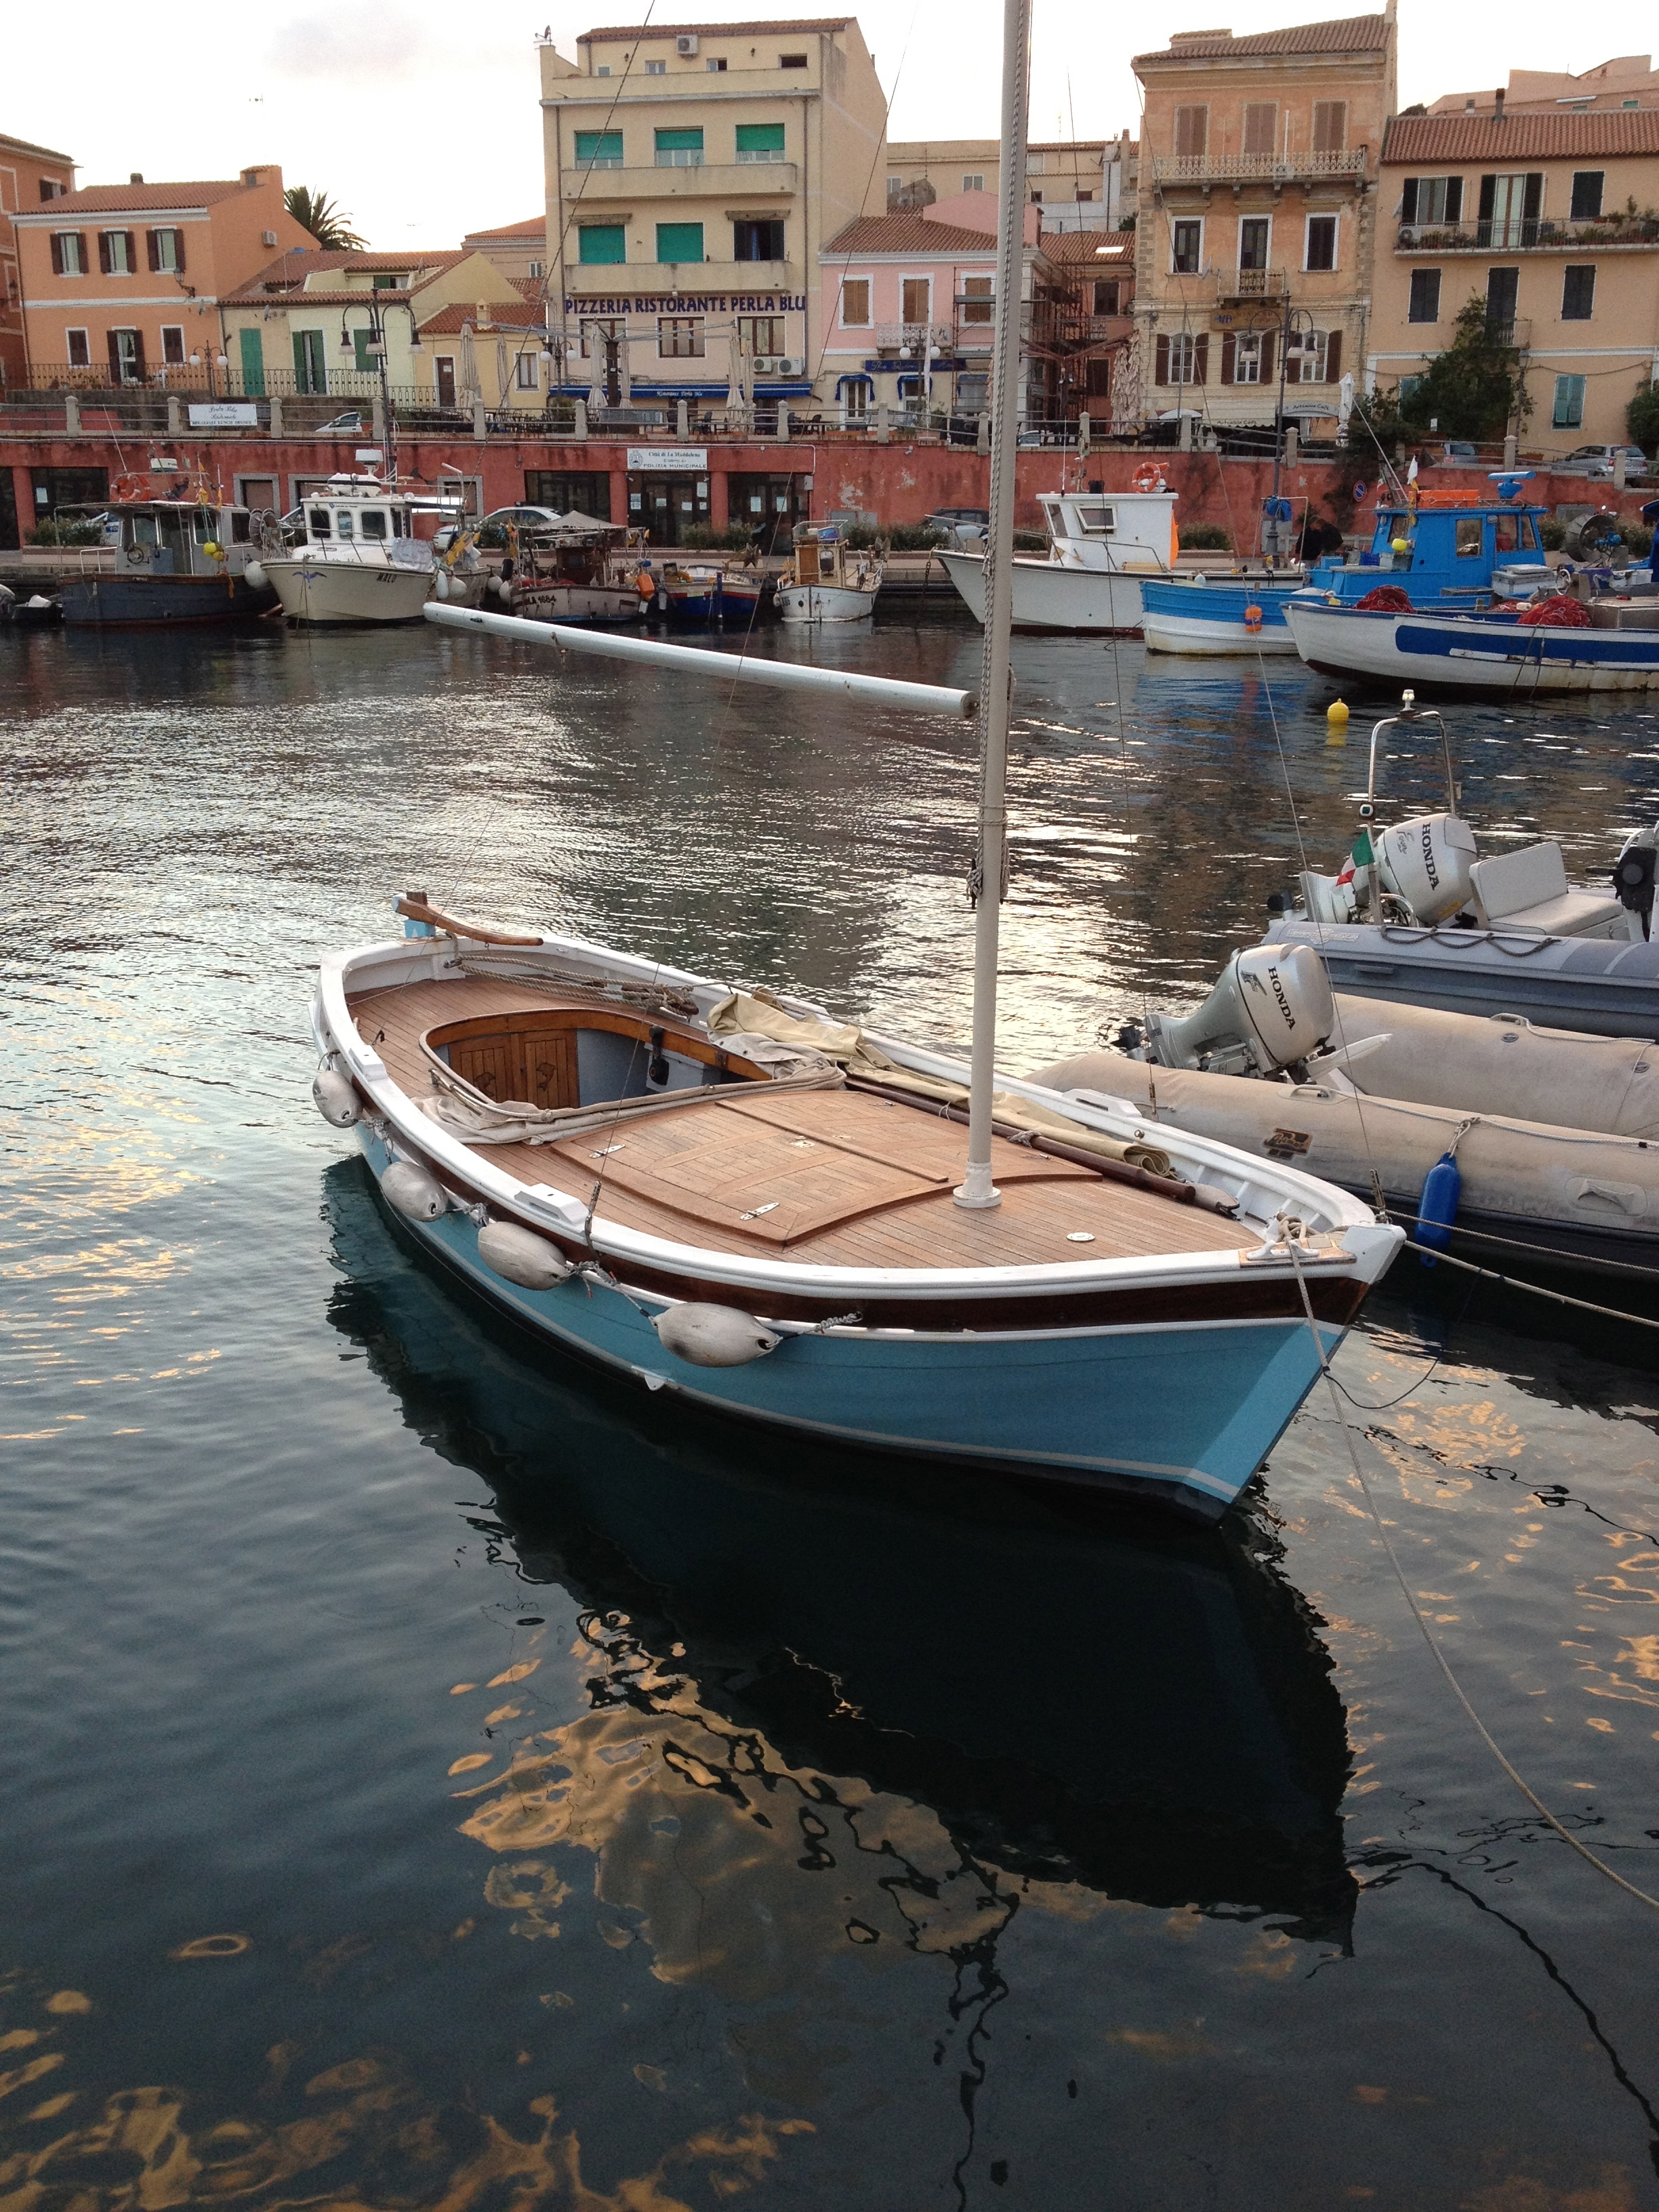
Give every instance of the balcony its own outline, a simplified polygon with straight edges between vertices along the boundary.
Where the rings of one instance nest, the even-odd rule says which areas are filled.
[[[1326,151],[1301,150],[1280,155],[1231,154],[1228,153],[1153,157],[1154,181],[1160,185],[1261,183],[1273,184],[1364,180],[1369,170],[1369,148],[1364,147]]]
[[[953,348],[953,331],[950,325],[933,325],[920,323],[880,324],[875,327],[875,341],[877,352],[896,352],[908,347],[917,359],[924,356],[927,349],[930,336],[935,354],[948,354]]]
[[[1401,254],[1491,253],[1594,249],[1598,252],[1626,249],[1651,249],[1659,245],[1659,217],[1622,215],[1589,221],[1572,222],[1541,218],[1485,221],[1469,224],[1403,224],[1397,231],[1395,251]]]
[[[1215,273],[1215,295],[1219,302],[1245,302],[1260,300],[1284,298],[1291,289],[1289,277],[1285,270],[1242,268],[1234,270],[1218,270]]]
[[[781,160],[751,163],[710,164],[696,167],[603,167],[598,164],[568,167],[561,172],[561,191],[567,204],[580,200],[584,210],[603,210],[616,203],[637,199],[659,201],[678,198],[705,200],[715,195],[732,195],[736,204],[792,195],[798,190],[799,172],[797,163]]]

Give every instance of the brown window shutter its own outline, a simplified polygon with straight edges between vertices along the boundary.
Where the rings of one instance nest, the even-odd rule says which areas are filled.
[[[1313,111],[1313,149],[1316,152],[1342,150],[1346,137],[1346,103],[1342,101],[1316,101]]]
[[[1233,384],[1236,343],[1236,337],[1232,331],[1223,332],[1221,347],[1219,380],[1222,385],[1228,386]]]
[[[121,381],[121,361],[116,333],[112,330],[106,333],[106,340],[111,385],[118,385]]]
[[[132,271],[137,269],[135,234],[128,230],[125,234],[125,257],[128,270]]]
[[[112,261],[109,234],[101,230],[99,234],[99,265],[100,273],[106,274],[111,273]]]
[[[1243,110],[1243,151],[1247,155],[1265,156],[1273,155],[1275,150],[1277,106],[1273,102],[1248,102]]]
[[[134,331],[135,374],[140,383],[145,380],[146,366],[143,332]]]
[[[1341,331],[1333,331],[1328,336],[1326,359],[1326,380],[1334,382],[1340,380],[1341,374]]]
[[[152,228],[146,232],[149,270],[153,272],[159,271],[161,265],[159,235],[155,229]]]
[[[63,250],[61,234],[54,233],[50,237],[51,264],[52,274],[60,276],[64,274]]]
[[[87,273],[89,270],[90,265],[87,245],[86,233],[75,233],[77,241],[77,257],[80,266],[80,273]]]
[[[179,274],[183,274],[186,268],[185,233],[182,226],[174,230],[175,271]]]
[[[1169,383],[1169,358],[1170,343],[1167,335],[1159,335],[1156,339],[1155,384],[1165,387]]]
[[[1208,349],[1208,333],[1200,333],[1196,337],[1194,347],[1194,383],[1197,386],[1203,386],[1206,380]]]
[[[1202,157],[1206,151],[1207,132],[1207,107],[1200,105],[1177,106],[1175,116],[1175,153],[1181,157]]]
[[[1261,343],[1261,363],[1260,380],[1265,386],[1272,381],[1274,374],[1274,333],[1270,331],[1263,334]]]

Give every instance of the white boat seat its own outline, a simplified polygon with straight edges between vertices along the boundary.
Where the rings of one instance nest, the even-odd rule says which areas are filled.
[[[1569,884],[1560,846],[1552,840],[1479,860],[1471,866],[1470,878],[1478,920],[1484,927],[1504,927],[1561,936],[1585,935],[1620,921],[1622,910],[1610,890],[1605,894],[1573,889]]]

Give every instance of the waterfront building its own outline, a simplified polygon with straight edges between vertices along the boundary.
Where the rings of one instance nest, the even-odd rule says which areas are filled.
[[[1039,241],[1048,278],[1035,301],[1030,343],[1032,352],[1048,363],[1051,414],[1073,423],[1086,413],[1093,433],[1138,428],[1142,415],[1142,394],[1133,374],[1134,233],[1086,229],[1052,232],[1045,228]]]
[[[1134,213],[1138,185],[1139,143],[1126,131],[1115,140],[1034,142],[1027,151],[1028,200],[1042,208],[1044,228],[1095,228],[1115,231]],[[869,206],[868,213],[914,211],[973,191],[989,196],[994,218],[1000,172],[1000,149],[998,139],[962,139],[888,143],[882,179],[885,198]]]
[[[471,233],[461,240],[463,252],[481,253],[504,275],[522,285],[532,285],[539,294],[546,272],[547,218],[543,213],[520,222]]]
[[[26,385],[27,379],[22,283],[12,216],[63,198],[74,189],[74,164],[68,155],[0,133],[0,391]]]
[[[1532,411],[1522,428],[1526,441],[1559,456],[1587,441],[1626,440],[1626,408],[1638,389],[1659,377],[1659,106],[1644,108],[1435,113],[1398,118],[1389,129],[1383,159],[1368,380],[1384,391],[1403,391],[1452,340],[1458,313],[1475,297],[1499,342],[1517,348]]]
[[[1509,112],[1606,112],[1659,107],[1659,72],[1654,71],[1650,54],[1616,58],[1576,76],[1565,72],[1510,70],[1505,88],[1444,95],[1430,105],[1426,112],[1432,116],[1457,113],[1495,113],[1501,108]]]
[[[230,180],[149,184],[137,172],[125,185],[99,185],[67,192],[14,218],[22,288],[29,379],[36,385],[210,386],[218,367],[221,300],[244,283],[277,249],[315,246],[285,209],[281,167],[262,164]]]
[[[464,308],[476,326],[492,322],[496,311],[511,314],[515,331],[526,302],[522,291],[482,253],[455,251],[386,253],[317,249],[283,254],[258,270],[224,301],[223,314],[230,391],[246,398],[297,396],[376,400],[380,392],[379,345],[384,345],[386,383],[398,399],[410,404],[464,405],[466,396],[486,396],[479,380],[465,373],[469,366],[457,323],[454,343],[428,349],[416,339],[422,326],[450,307]]]
[[[541,58],[547,209],[546,260],[555,353],[566,392],[584,397],[606,369],[620,370],[632,399],[723,403],[741,349],[757,400],[801,404],[836,380],[819,368],[825,342],[817,275],[821,248],[863,211],[880,168],[886,101],[855,19],[595,28],[579,39],[574,63],[544,38]]]
[[[1386,121],[1395,107],[1396,35],[1394,0],[1379,15],[1302,25],[1240,38],[1212,31],[1176,34],[1167,49],[1134,59],[1146,93],[1136,261],[1137,367],[1148,415],[1189,410],[1218,430],[1275,422],[1282,375],[1286,414],[1309,418],[1337,414],[1342,375],[1364,360],[1374,245],[1376,191]]]

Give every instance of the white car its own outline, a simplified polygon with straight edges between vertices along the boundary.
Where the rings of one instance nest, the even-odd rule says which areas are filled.
[[[1632,483],[1646,480],[1649,465],[1646,455],[1638,446],[1598,443],[1581,447],[1553,465],[1555,473],[1581,475],[1591,479],[1605,480],[1612,478],[1615,455],[1624,453],[1626,482]]]

